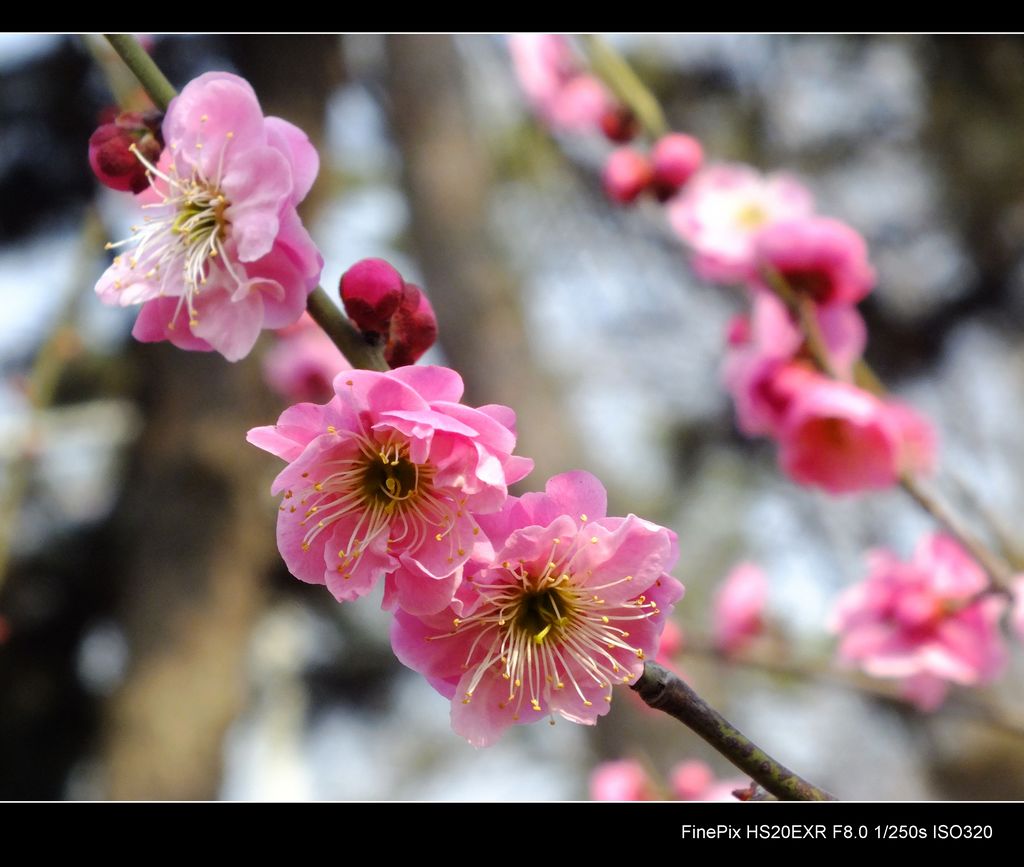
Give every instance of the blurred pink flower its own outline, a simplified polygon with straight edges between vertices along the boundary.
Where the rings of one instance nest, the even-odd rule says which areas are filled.
[[[308,401],[319,402],[328,400],[333,394],[333,381],[339,372],[352,368],[328,335],[305,313],[296,324],[280,331],[276,342],[265,354],[262,360],[264,377],[272,389],[290,401],[299,402]]]
[[[808,190],[796,180],[785,174],[763,176],[751,167],[743,164],[719,164],[704,168],[690,179],[682,193],[668,204],[668,214],[674,230],[693,249],[693,267],[701,277],[712,282],[735,283],[751,281],[756,275],[756,238],[763,229],[780,221],[809,216],[813,211],[813,200]]]
[[[580,132],[598,128],[604,115],[614,103],[605,87],[594,77],[584,73],[579,60],[566,36],[557,34],[517,34],[508,37],[509,48],[518,80],[535,110],[542,120],[556,130]]]
[[[658,800],[656,789],[643,766],[638,761],[627,759],[614,761],[602,762],[592,772],[590,778],[590,799],[594,801],[617,801],[621,802]]]
[[[659,642],[658,649],[655,661],[668,668],[672,668],[674,664],[674,659],[683,649],[685,645],[685,637],[682,629],[674,620],[666,620],[663,632]]]
[[[755,238],[756,261],[755,282],[765,287],[763,269],[768,268],[780,274],[794,291],[806,295],[821,305],[857,303],[869,293],[875,284],[875,273],[868,260],[867,247],[862,237],[853,229],[837,220],[816,216],[808,216],[803,218],[779,221],[765,227]]]
[[[514,412],[496,404],[476,409],[459,404],[464,386],[458,374],[446,368],[412,366],[384,373],[352,369],[334,380],[335,396],[325,405],[303,403],[287,408],[276,425],[251,429],[247,440],[289,463],[274,481],[272,493],[284,493],[278,521],[278,546],[290,572],[303,581],[327,585],[338,600],[351,600],[367,593],[378,579],[402,566],[415,577],[407,592],[437,599],[435,611],[450,603],[462,566],[479,545],[489,549],[473,515],[502,509],[509,484],[522,479],[532,468],[532,461],[511,455],[515,445]]]
[[[209,72],[191,81],[171,103],[162,126],[166,147],[155,165],[136,152],[152,175],[152,185],[138,196],[147,215],[128,240],[109,246],[123,249],[95,286],[104,303],[124,306],[143,305],[132,334],[141,341],[167,340],[184,349],[216,350],[233,362],[248,354],[262,328],[279,328],[297,321],[320,274],[323,260],[298,217],[296,207],[308,192],[318,171],[318,154],[302,131],[281,119],[264,116],[250,84],[230,73]]]
[[[1013,600],[1012,625],[1019,639],[1024,640],[1024,575],[1020,575],[1015,578],[1013,584]]]
[[[731,324],[723,375],[724,383],[735,401],[738,427],[747,435],[777,435],[793,398],[816,377],[810,363],[802,358],[804,341],[800,331],[782,302],[770,293],[758,293],[754,298],[750,317],[737,317]],[[817,310],[819,324],[835,370],[846,379],[852,377],[853,364],[862,354],[866,341],[864,322],[854,308],[838,307]]]
[[[599,481],[586,472],[573,472],[550,478],[544,492],[509,500],[500,514],[480,519],[497,552],[492,562],[469,566],[453,606],[438,615],[415,617],[399,609],[393,623],[392,644],[401,662],[425,675],[429,682],[452,702],[452,728],[477,747],[492,744],[509,725],[530,723],[555,714],[577,723],[592,724],[609,710],[614,683],[632,683],[641,675],[645,657],[656,654],[665,620],[684,587],[667,573],[678,556],[674,533],[631,515],[625,518],[605,518],[606,494]]]
[[[730,802],[737,800],[732,791],[749,785],[748,781],[741,778],[719,780],[715,778],[713,770],[705,762],[695,759],[685,761],[674,766],[670,773],[670,782],[672,791],[678,801]]]
[[[778,432],[781,466],[796,482],[820,487],[835,495],[888,487],[896,483],[903,471],[923,472],[930,468],[934,455],[934,440],[926,421],[908,407],[898,403],[886,402],[855,386],[816,374],[802,385],[787,407],[785,418]]]
[[[750,563],[741,563],[730,572],[716,591],[714,603],[714,638],[716,646],[726,654],[740,650],[762,631],[762,616],[767,597],[768,588],[766,576],[757,565]]]
[[[921,540],[910,562],[902,562],[885,549],[870,552],[868,578],[842,593],[829,627],[840,636],[839,657],[846,663],[857,665],[871,676],[902,679],[908,696],[922,707],[936,707],[943,697],[934,680],[971,686],[990,681],[1002,671],[1007,659],[998,625],[1007,602],[996,595],[981,595],[989,585],[985,573],[951,537],[936,533]]]

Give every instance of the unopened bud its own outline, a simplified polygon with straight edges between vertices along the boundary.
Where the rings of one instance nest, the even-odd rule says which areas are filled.
[[[402,303],[405,290],[405,284],[399,272],[385,260],[377,258],[368,258],[358,262],[344,273],[340,282],[340,294],[346,313],[359,330],[365,334],[386,340],[389,333],[391,320]]]
[[[146,167],[133,150],[151,163],[157,163],[163,148],[161,128],[162,114],[152,111],[147,113],[133,112],[122,112],[98,127],[89,139],[89,162],[97,178],[105,185],[114,190],[136,193],[143,191],[150,184]]]
[[[703,160],[703,150],[698,140],[691,136],[680,133],[672,133],[662,137],[654,146],[651,156],[653,168],[655,193],[661,201],[665,201],[676,193],[699,168]]]
[[[620,204],[629,204],[635,201],[651,182],[653,174],[650,162],[642,153],[627,147],[615,150],[609,157],[603,172],[603,181],[605,190],[609,197]]]

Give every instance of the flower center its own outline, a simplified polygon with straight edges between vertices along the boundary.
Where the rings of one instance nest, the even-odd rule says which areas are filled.
[[[199,324],[194,300],[207,283],[215,263],[219,261],[229,280],[239,287],[243,285],[245,276],[236,272],[225,249],[230,225],[226,213],[231,204],[219,187],[225,154],[234,136],[228,132],[215,178],[206,178],[199,165],[193,166],[191,175],[179,175],[175,160],[165,172],[148,160],[134,144],[130,148],[155,183],[149,189],[161,192],[162,201],[143,205],[146,215],[141,226],[132,226],[130,238],[106,245],[106,249],[133,248],[115,259],[115,264],[122,264],[122,255],[127,255],[129,277],[132,283],[144,281],[156,284],[158,296],[178,297],[179,301],[168,327],[172,329],[183,306],[188,310],[190,327]],[[114,282],[119,290],[125,282],[123,278]]]
[[[367,462],[362,483],[367,503],[375,502],[390,511],[398,508],[418,495],[420,468],[407,458],[408,447],[403,444],[396,446],[388,446],[381,449],[377,460],[370,459]]]
[[[528,592],[522,597],[518,612],[514,615],[513,628],[521,630],[528,634],[536,644],[542,644],[554,628],[556,632],[552,638],[557,637],[559,627],[563,627],[571,621],[573,610],[571,595],[567,590],[554,587],[549,587],[535,592]]]
[[[369,434],[351,434],[359,448],[345,457],[325,460],[319,467],[325,472],[321,478],[302,477],[309,485],[300,490],[286,491],[281,509],[293,512],[306,508],[298,524],[306,528],[302,542],[303,551],[308,551],[317,537],[344,519],[348,533],[336,541],[340,543],[334,568],[345,580],[349,579],[366,551],[372,546],[378,554],[389,554],[394,550],[416,550],[425,542],[446,545],[449,564],[466,553],[457,518],[463,515],[464,500],[459,501],[434,485],[435,469],[430,463],[416,464],[408,457],[408,443],[392,440],[382,443]],[[332,426],[327,433],[340,435]]]
[[[735,213],[735,219],[738,225],[743,229],[752,230],[761,227],[768,219],[768,215],[766,211],[760,204],[754,203],[746,203]]]
[[[632,681],[628,660],[645,658],[644,651],[628,643],[630,622],[660,614],[657,604],[643,596],[611,605],[600,595],[602,590],[634,580],[630,575],[594,587],[572,572],[573,551],[568,549],[556,563],[557,541],[551,558],[539,575],[524,564],[501,563],[501,580],[495,583],[470,582],[484,599],[469,618],[455,618],[452,631],[432,638],[441,639],[463,634],[470,645],[464,667],[473,672],[462,703],[471,703],[475,690],[488,672],[508,682],[508,695],[499,702],[499,710],[511,706],[516,721],[525,700],[534,712],[543,712],[555,694],[567,689],[575,693],[584,707],[590,707],[594,686],[604,692],[603,699],[610,703],[612,683]],[[585,541],[574,546],[577,554]]]

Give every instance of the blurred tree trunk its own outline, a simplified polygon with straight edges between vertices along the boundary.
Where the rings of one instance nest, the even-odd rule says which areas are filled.
[[[231,365],[215,354],[188,353],[164,346],[137,348],[132,357],[146,377],[141,392],[147,396],[147,422],[118,514],[125,571],[121,618],[133,657],[128,679],[109,704],[105,753],[108,793],[112,798],[215,799],[220,785],[224,734],[244,706],[247,689],[245,666],[250,634],[266,600],[265,576],[279,563],[274,534],[275,512],[267,483],[275,470],[265,453],[244,443],[245,432],[255,425],[271,423],[279,411],[267,392],[255,360]],[[250,36],[228,38],[227,47],[242,73],[254,84],[265,113],[281,115],[301,127],[316,144],[322,137],[324,104],[343,74],[337,36],[300,37]]]
[[[108,705],[105,755],[108,795],[118,799],[206,799],[216,797],[219,784],[223,735],[243,705],[246,691],[245,662],[248,638],[265,596],[264,578],[277,556],[274,540],[274,511],[266,484],[268,476],[265,454],[243,443],[246,429],[274,417],[268,401],[252,400],[263,392],[256,364],[229,365],[217,355],[182,352],[167,345],[136,349],[132,360],[146,370],[147,419],[116,515],[124,596],[118,613],[132,654],[128,677]]]
[[[516,285],[504,267],[488,226],[492,189],[491,166],[485,149],[475,137],[466,105],[465,82],[452,38],[444,36],[394,36],[387,39],[392,127],[404,161],[404,179],[410,208],[412,238],[439,321],[441,342],[448,357],[467,382],[467,399],[474,403],[505,403],[515,408],[519,419],[520,452],[537,460],[536,479],[577,467],[580,463],[576,432],[555,385],[537,363],[527,341]]]

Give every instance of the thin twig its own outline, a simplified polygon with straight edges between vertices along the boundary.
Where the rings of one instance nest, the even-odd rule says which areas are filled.
[[[652,139],[657,139],[669,132],[669,127],[660,104],[624,58],[600,35],[586,35],[581,38],[592,68],[619,100],[632,110]]]
[[[712,708],[679,677],[656,663],[646,662],[643,675],[631,686],[650,707],[667,713],[686,725],[742,771],[780,800],[813,801],[837,800],[830,793],[812,784],[784,766],[751,741],[719,713]]]
[[[768,676],[808,682],[853,693],[903,707],[908,707],[907,699],[900,694],[894,683],[880,681],[852,672],[846,672],[797,661],[782,659],[761,653],[754,654],[738,653],[724,654],[709,643],[696,643],[689,639],[681,656],[735,666]],[[959,692],[943,708],[943,713],[951,712],[967,722],[979,724],[1016,738],[1024,738],[1024,719],[988,703],[980,702]],[[919,714],[920,718],[943,720],[941,716]]]
[[[137,39],[129,34],[104,34],[107,40],[138,80],[156,107],[162,111],[166,111],[171,101],[177,94],[175,89]]]
[[[311,316],[331,339],[354,368],[382,371],[388,371],[389,367],[379,348],[370,345],[330,299],[325,291],[319,285],[307,298],[307,309]]]

